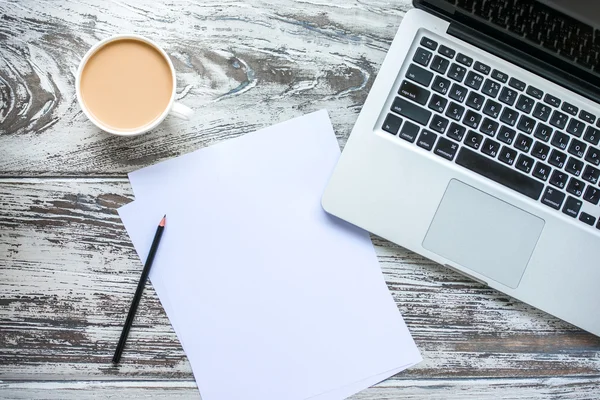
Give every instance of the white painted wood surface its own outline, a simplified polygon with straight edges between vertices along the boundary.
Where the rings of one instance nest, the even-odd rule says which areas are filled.
[[[173,399],[200,398],[187,360],[151,286],[146,290],[121,365],[114,368],[109,362],[142,267],[115,210],[132,199],[126,172],[321,108],[328,108],[342,147],[346,139],[404,13],[410,8],[410,0],[325,2],[316,0],[263,2],[228,0],[193,2],[78,2],[61,0],[49,2],[19,1],[0,2],[0,399],[168,398]],[[358,399],[419,399],[547,398],[600,399],[600,339],[430,262],[402,248],[374,237],[376,250],[389,287],[425,358],[423,363],[354,397]],[[73,86],[78,60],[92,43],[108,35],[130,31],[149,36],[163,45],[178,69],[178,98],[197,112],[189,123],[171,119],[147,136],[128,139],[107,136],[86,121],[76,103]]]

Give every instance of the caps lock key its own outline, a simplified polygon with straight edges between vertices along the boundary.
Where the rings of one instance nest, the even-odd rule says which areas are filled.
[[[430,93],[429,91],[418,86],[408,81],[404,80],[402,83],[398,92],[402,96],[412,100],[422,105],[425,105],[429,97]]]

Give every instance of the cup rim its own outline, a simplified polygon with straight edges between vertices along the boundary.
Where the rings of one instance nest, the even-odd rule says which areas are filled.
[[[161,123],[169,113],[174,103],[176,91],[176,79],[174,67],[166,52],[157,44],[153,41],[140,35],[132,34],[117,34],[108,37],[100,41],[91,47],[86,53],[79,64],[76,76],[76,96],[81,109],[89,120],[102,130],[114,135],[123,136],[134,136],[139,135],[153,129]],[[171,73],[173,87],[169,102],[160,116],[150,123],[143,126],[135,130],[128,130],[126,131],[114,129],[104,124],[93,116],[88,110],[82,98],[80,85],[81,83],[81,76],[84,68],[91,56],[97,52],[102,47],[111,42],[124,39],[131,39],[138,40],[150,45],[160,53],[168,63]]]

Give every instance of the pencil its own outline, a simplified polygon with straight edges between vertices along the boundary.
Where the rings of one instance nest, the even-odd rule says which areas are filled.
[[[138,306],[155,256],[166,222],[166,214],[160,222],[158,226],[146,261],[132,302],[114,355],[112,361],[115,364],[119,363],[128,335],[130,329]]]

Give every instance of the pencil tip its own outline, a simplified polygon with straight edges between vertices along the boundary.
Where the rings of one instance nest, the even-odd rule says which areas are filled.
[[[164,227],[166,223],[166,213],[160,222],[159,225],[159,226]]]

